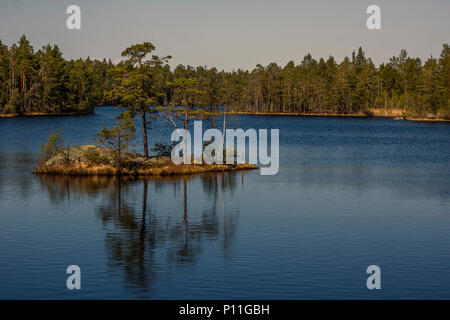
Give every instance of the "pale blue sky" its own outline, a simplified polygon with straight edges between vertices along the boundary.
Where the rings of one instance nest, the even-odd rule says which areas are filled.
[[[264,1],[260,0],[63,0],[0,0],[0,39],[9,45],[25,33],[36,48],[48,43],[59,45],[67,58],[87,57],[100,58],[105,57],[117,62],[124,47],[138,42],[149,41],[156,45],[158,54],[171,54],[174,58],[171,64],[207,65],[225,69],[252,68],[258,63],[265,65],[272,61],[283,65],[292,59],[298,64],[308,51],[316,58],[334,55],[339,61],[346,55],[350,55],[352,50],[361,45],[376,63],[386,61],[405,47],[410,55],[424,59],[432,55],[439,56],[443,43],[450,43],[450,0],[315,0],[311,1],[293,0]],[[66,29],[65,22],[68,16],[65,11],[69,4],[78,4],[82,10],[82,31],[73,31]],[[369,31],[366,27],[366,8],[372,4],[380,5],[382,12],[382,30]]]

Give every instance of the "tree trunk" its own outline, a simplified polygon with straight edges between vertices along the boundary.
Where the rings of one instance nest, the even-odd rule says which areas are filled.
[[[79,108],[78,112],[79,111],[81,110],[81,106],[82,102],[85,89],[83,85],[82,88],[79,101]]]
[[[222,148],[224,148],[225,137],[226,131],[226,121],[227,107],[225,107],[225,111],[223,115],[224,119],[223,120],[223,124],[222,141]]]
[[[26,112],[25,104],[26,88],[26,81],[25,72],[22,71],[21,78],[21,89],[22,91],[21,112]]]
[[[143,134],[144,153],[145,158],[148,158],[149,156],[148,148],[147,131],[146,113],[147,112],[143,111],[141,113],[142,118]]]
[[[183,154],[184,160],[184,164],[187,164],[189,159],[188,157],[187,150],[187,135],[188,119],[188,115],[187,106],[185,111],[184,128],[185,132],[184,141],[184,149]]]
[[[122,145],[120,137],[119,138],[117,152],[117,158],[118,164],[117,162],[118,168],[118,175],[121,175],[122,173]]]
[[[187,220],[188,216],[187,205],[187,182],[185,177],[183,180],[184,202],[184,217],[186,228],[187,226]]]

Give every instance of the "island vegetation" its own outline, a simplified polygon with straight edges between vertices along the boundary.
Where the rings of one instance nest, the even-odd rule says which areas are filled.
[[[308,53],[299,63],[292,61],[283,66],[273,63],[266,66],[258,65],[251,71],[246,70],[220,71],[216,68],[183,66],[179,65],[172,69],[168,63],[170,57],[145,57],[156,49],[150,42],[128,47],[123,53],[124,60],[117,64],[104,60],[100,61],[91,59],[65,60],[59,47],[48,45],[35,51],[24,35],[18,43],[8,47],[0,42],[0,112],[3,116],[20,115],[89,113],[98,105],[133,106],[133,115],[139,115],[144,123],[155,116],[156,107],[170,107],[173,114],[172,120],[180,119],[184,125],[186,119],[201,116],[201,112],[218,113],[222,106],[233,107],[233,112],[264,114],[341,115],[388,116],[412,119],[450,119],[450,46],[444,43],[440,57],[431,57],[424,61],[408,56],[406,50],[377,67],[361,47],[338,63],[332,56],[316,60]],[[183,109],[174,109],[179,105],[188,106]]]
[[[156,144],[153,150],[158,156],[149,157],[148,138],[147,131],[158,113],[166,117],[177,127],[176,121],[181,122],[186,130],[189,121],[193,119],[203,119],[207,120],[218,117],[218,113],[211,112],[207,106],[202,106],[199,98],[204,92],[196,87],[197,79],[178,78],[168,84],[173,90],[173,97],[175,104],[164,107],[155,107],[156,103],[164,94],[156,79],[159,68],[165,64],[170,57],[161,58],[155,55],[148,58],[150,53],[155,49],[151,42],[130,46],[121,55],[128,60],[110,72],[112,86],[110,90],[105,91],[105,95],[114,100],[123,111],[116,119],[115,127],[110,128],[103,126],[97,134],[96,140],[101,146],[72,146],[65,144],[62,132],[56,132],[49,136],[48,143],[42,146],[40,160],[34,173],[41,174],[91,175],[149,176],[154,175],[171,175],[251,169],[258,167],[247,164],[185,164],[177,165],[173,163],[170,156],[173,145],[161,143]],[[136,135],[136,120],[141,120],[141,126],[143,130],[143,155],[129,152],[129,148]]]
[[[82,176],[123,176],[130,177],[151,176],[168,176],[194,174],[209,172],[220,172],[257,169],[257,166],[249,164],[183,164],[177,165],[172,162],[170,152],[157,152],[162,149],[154,148],[158,155],[149,157],[134,153],[128,152],[128,143],[131,137],[129,124],[124,122],[111,129],[104,128],[98,133],[99,141],[110,147],[110,148],[95,145],[71,146],[66,145],[60,132],[50,135],[48,143],[43,145],[40,159],[34,173],[39,174]]]

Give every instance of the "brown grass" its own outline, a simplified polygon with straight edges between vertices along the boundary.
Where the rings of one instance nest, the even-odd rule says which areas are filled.
[[[246,115],[270,115],[291,116],[306,116],[327,117],[364,117],[366,116],[362,113],[347,114],[327,113],[312,113],[290,112],[254,112],[238,111],[235,111],[231,112],[227,112],[227,114]]]
[[[0,113],[0,118],[24,117],[45,116],[66,116],[83,115],[92,114],[88,112],[74,112],[58,113],[54,113],[34,112],[27,112],[25,113]]]
[[[258,169],[258,166],[247,164],[225,165],[227,164],[220,165],[216,164],[210,165],[170,165],[140,169],[130,169],[124,168],[121,173],[116,167],[108,165],[101,165],[91,166],[84,164],[77,164],[73,165],[39,165],[33,173],[40,174],[70,175],[77,176],[115,176],[119,175],[128,176],[160,176],[183,175],[195,174],[207,172],[218,172],[244,170]]]
[[[400,109],[393,109],[375,108],[370,108],[369,110],[375,118],[376,117],[401,117],[405,116],[405,114],[404,110]]]
[[[424,118],[414,118],[410,119],[408,118],[405,120],[420,122],[450,122],[450,119],[440,119]]]
[[[305,116],[328,117],[389,117],[394,118],[397,120],[422,121],[437,122],[449,122],[449,119],[428,117],[420,118],[416,118],[407,114],[403,109],[394,109],[374,108],[370,108],[357,113],[344,114],[332,113],[307,113],[285,112],[256,112],[234,111],[228,112],[228,114],[257,115],[271,115],[294,116]]]
[[[267,115],[278,115],[301,116],[305,116],[328,117],[386,117],[398,117],[403,116],[404,113],[403,110],[397,109],[380,109],[370,108],[357,113],[348,113],[344,114],[340,113],[330,113],[332,112],[327,113],[313,112],[308,113],[296,112],[251,112],[237,111],[227,112],[230,114]]]

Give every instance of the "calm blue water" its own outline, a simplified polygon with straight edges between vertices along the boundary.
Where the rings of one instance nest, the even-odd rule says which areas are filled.
[[[132,181],[102,178],[41,177],[31,174],[41,144],[46,142],[48,134],[57,129],[64,129],[67,142],[75,144],[92,143],[100,125],[110,125],[117,111],[112,108],[98,108],[95,115],[75,117],[24,118],[0,119],[0,299],[99,299],[307,299],[450,298],[450,125],[406,122],[387,119],[272,117],[234,116],[234,125],[244,128],[280,128],[280,173],[275,176],[260,176],[258,171]],[[82,272],[82,290],[75,292],[67,290],[65,269],[72,264],[80,265]],[[366,267],[372,264],[380,265],[382,273],[382,290],[374,292],[366,288]],[[150,143],[169,140],[172,127],[162,119],[151,132]]]

